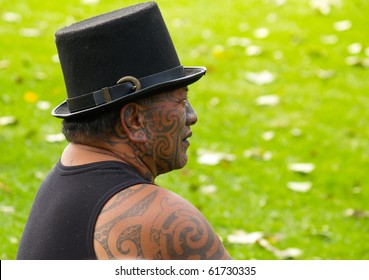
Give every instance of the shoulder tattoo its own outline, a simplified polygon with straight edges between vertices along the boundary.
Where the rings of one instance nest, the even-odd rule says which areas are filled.
[[[105,216],[102,223],[98,220],[94,235],[95,241],[103,250],[104,258],[117,259],[224,259],[229,257],[217,235],[202,215],[190,204],[181,198],[167,191],[145,185],[140,185],[116,195],[112,201],[103,210],[101,216]]]

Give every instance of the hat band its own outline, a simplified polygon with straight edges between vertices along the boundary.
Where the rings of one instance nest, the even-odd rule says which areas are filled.
[[[71,98],[68,98],[67,101],[68,108],[71,113],[97,106],[111,102],[121,98],[132,93],[136,90],[136,85],[129,81],[130,82],[121,83],[117,85],[109,87],[106,87],[100,90],[94,92]],[[184,77],[185,75],[184,69],[182,65],[177,67],[164,71],[148,76],[138,79],[141,86],[141,90],[166,82]]]

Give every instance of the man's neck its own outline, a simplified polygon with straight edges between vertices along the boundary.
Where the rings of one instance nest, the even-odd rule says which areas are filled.
[[[133,167],[143,176],[147,179],[153,182],[155,178],[150,170],[145,163],[140,160],[140,158],[133,154],[132,149],[124,144],[124,147],[116,147],[113,149],[108,149],[104,147],[99,147],[81,144],[70,143],[64,150],[61,157],[61,163],[66,166],[75,166],[98,162],[107,161],[112,161],[123,162]],[[118,150],[120,152],[115,152]]]

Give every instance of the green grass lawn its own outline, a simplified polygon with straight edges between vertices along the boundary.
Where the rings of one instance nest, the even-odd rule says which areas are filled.
[[[190,87],[190,100],[200,119],[194,129],[189,152],[190,160],[186,168],[158,177],[157,183],[182,195],[202,211],[219,234],[234,259],[369,259],[369,176],[366,168],[369,162],[369,132],[367,125],[369,118],[369,47],[368,24],[369,0],[347,0],[313,1],[307,0],[179,1],[157,0],[184,65],[203,65],[209,69],[206,77]],[[59,157],[66,142],[47,141],[49,136],[60,133],[60,120],[51,117],[50,110],[66,98],[60,67],[55,56],[54,32],[61,27],[82,19],[138,2],[105,0],[96,1],[70,0],[61,1],[0,0],[0,259],[14,259],[23,228],[35,194],[42,180]],[[297,171],[290,166],[294,163],[305,163],[303,170]],[[321,3],[315,8],[312,3]]]

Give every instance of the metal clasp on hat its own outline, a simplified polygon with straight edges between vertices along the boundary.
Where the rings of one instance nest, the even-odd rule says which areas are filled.
[[[129,83],[133,84],[133,88],[131,88],[135,91],[137,91],[141,89],[141,85],[139,80],[136,78],[132,76],[125,76],[121,78],[117,81],[117,84],[125,83],[126,82],[131,82]]]

